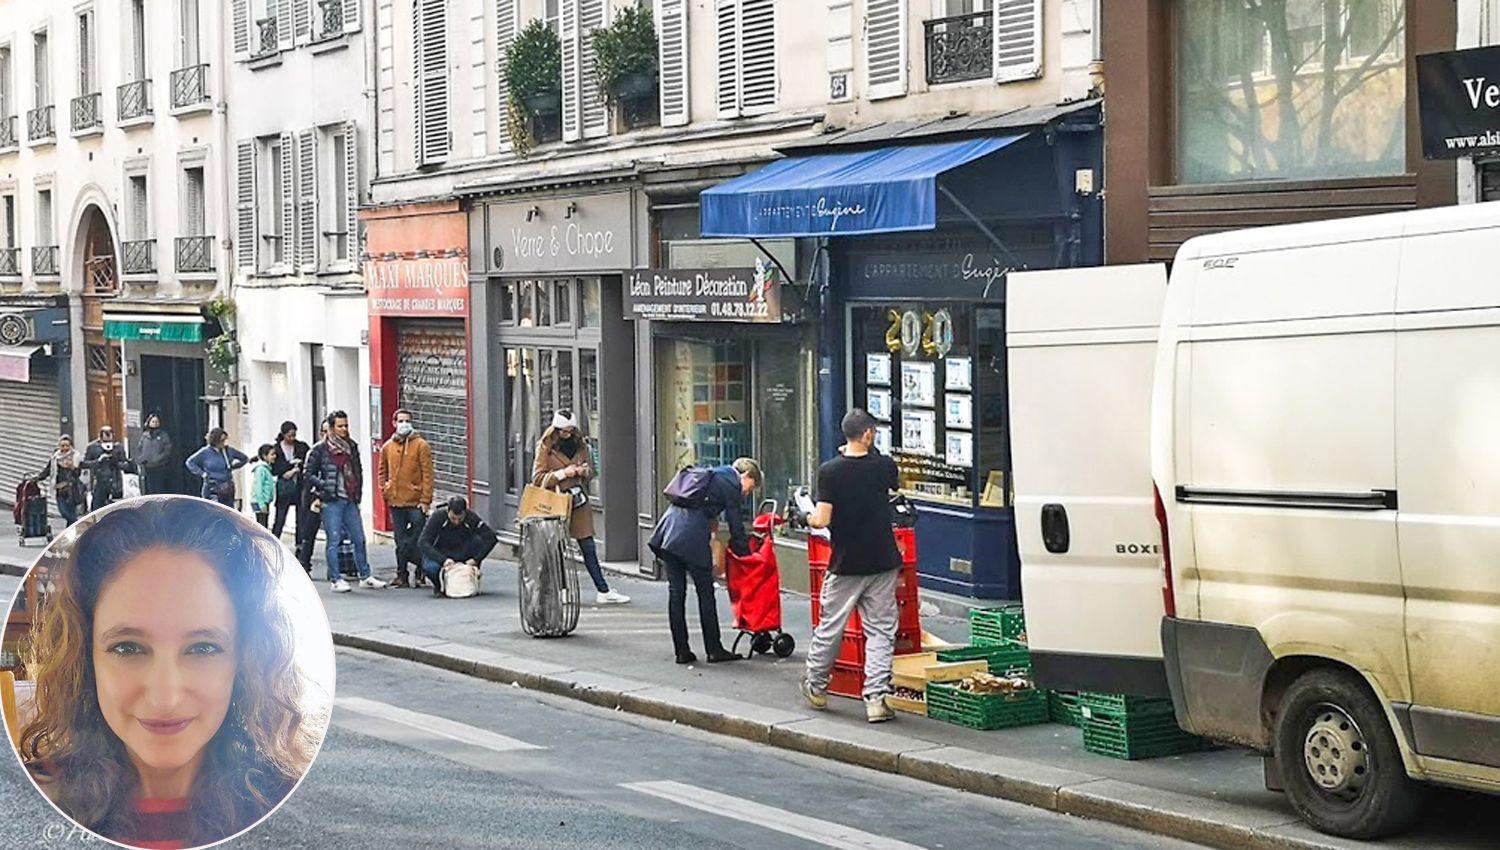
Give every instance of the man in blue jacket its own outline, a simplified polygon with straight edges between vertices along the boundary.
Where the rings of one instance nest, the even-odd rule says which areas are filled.
[[[669,618],[677,664],[689,664],[698,659],[689,649],[685,611],[686,580],[691,575],[696,589],[707,662],[712,663],[736,660],[737,656],[722,646],[715,595],[711,542],[718,514],[724,513],[730,533],[730,547],[738,556],[749,554],[743,514],[744,498],[764,482],[760,465],[752,458],[739,458],[730,465],[714,468],[706,493],[697,507],[670,506],[659,523],[649,543],[650,548],[663,561],[669,584]]]

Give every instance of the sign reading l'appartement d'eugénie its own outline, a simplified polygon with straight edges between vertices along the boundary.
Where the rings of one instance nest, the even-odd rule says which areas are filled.
[[[1495,46],[1420,55],[1416,57],[1420,121],[1424,156],[1429,159],[1450,159],[1500,151],[1500,46]]]

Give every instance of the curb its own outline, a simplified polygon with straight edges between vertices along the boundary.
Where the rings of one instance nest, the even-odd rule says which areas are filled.
[[[571,668],[387,628],[358,633],[333,632],[334,644],[419,663],[502,684],[512,685],[788,750],[909,777],[924,782],[1228,850],[1346,850],[1364,845],[1317,834],[1299,823],[1295,815],[1185,795],[1027,761],[913,739],[878,729],[843,724],[800,711],[766,708],[588,670]]]

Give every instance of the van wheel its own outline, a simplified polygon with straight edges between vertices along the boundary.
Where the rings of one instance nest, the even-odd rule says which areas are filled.
[[[1379,703],[1363,682],[1349,672],[1325,669],[1308,672],[1290,686],[1281,700],[1275,728],[1275,752],[1286,793],[1301,816],[1321,832],[1351,838],[1372,840],[1408,829],[1419,816],[1424,788],[1408,777],[1396,741]]]

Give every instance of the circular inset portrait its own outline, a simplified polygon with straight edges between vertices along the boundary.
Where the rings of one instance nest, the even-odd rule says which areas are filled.
[[[334,688],[334,655],[328,620],[313,586],[282,543],[244,516],[208,500],[178,496],[148,496],[119,502],[84,518],[51,543],[28,573],[13,604],[6,639],[14,668],[0,674],[7,732],[24,768],[41,793],[65,816],[99,836],[128,847],[202,847],[236,836],[273,813],[306,774],[327,732]]]

